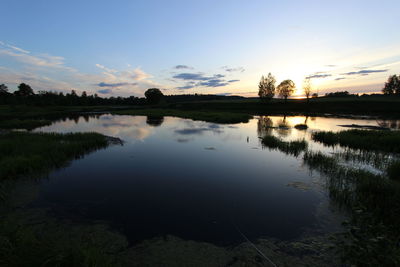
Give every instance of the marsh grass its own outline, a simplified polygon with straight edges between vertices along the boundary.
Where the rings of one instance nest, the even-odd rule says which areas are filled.
[[[48,173],[52,169],[65,166],[70,161],[81,157],[85,154],[98,149],[105,148],[110,142],[108,137],[97,133],[75,133],[67,134],[45,133],[11,132],[0,134],[0,180],[15,178],[22,176],[34,176]]]
[[[215,111],[196,111],[188,110],[166,109],[133,109],[129,110],[113,111],[112,114],[125,115],[134,115],[157,116],[170,116],[190,119],[195,120],[199,120],[208,122],[223,123],[244,123],[249,121],[252,117],[251,115],[244,113],[233,112]]]
[[[400,153],[400,131],[384,131],[368,130],[364,130],[352,129],[354,130],[349,130],[337,132],[325,131],[316,132],[312,134],[312,139],[318,142],[320,142],[326,145],[331,146],[339,145],[344,147],[348,147],[354,149],[360,149],[368,151],[380,151],[396,153]]]
[[[345,149],[344,151],[336,152],[334,153],[334,157],[339,160],[347,163],[358,164],[365,164],[373,167],[381,171],[385,171],[390,163],[394,160],[395,156],[389,153],[386,153],[374,151],[370,151],[350,149]]]
[[[261,140],[262,145],[269,148],[274,149],[278,149],[278,150],[287,154],[292,155],[297,157],[299,154],[307,149],[307,142],[304,140],[292,141],[286,142],[281,140],[281,139],[271,135],[265,135]]]
[[[40,127],[49,125],[53,122],[51,120],[47,120],[39,119],[35,120],[35,119],[14,119],[10,120],[1,120],[0,123],[0,129],[22,129],[31,130]]]
[[[400,249],[398,243],[400,239],[400,214],[400,185],[381,175],[377,175],[362,169],[358,169],[341,166],[335,158],[326,155],[319,152],[305,152],[303,159],[305,164],[309,166],[311,170],[317,170],[323,174],[327,179],[326,185],[331,198],[342,207],[347,209],[350,214],[350,221],[346,224],[347,230],[338,240],[340,251],[345,261],[356,266],[398,266],[400,263]]]

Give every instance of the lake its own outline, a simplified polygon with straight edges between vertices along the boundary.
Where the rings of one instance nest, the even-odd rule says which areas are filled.
[[[324,186],[324,178],[304,165],[302,158],[288,155],[279,151],[263,147],[259,137],[273,135],[285,140],[308,140],[310,150],[331,153],[339,149],[326,147],[311,140],[311,132],[319,130],[345,130],[340,125],[356,124],[376,126],[392,125],[388,122],[366,119],[296,116],[292,117],[272,116],[255,117],[247,123],[233,124],[219,124],[172,117],[123,116],[104,114],[93,114],[58,121],[49,126],[36,129],[41,132],[97,132],[122,139],[123,145],[114,145],[76,160],[66,167],[53,172],[45,179],[40,179],[38,197],[31,203],[30,207],[44,208],[55,217],[71,221],[89,223],[102,221],[123,234],[132,245],[149,238],[171,235],[187,240],[204,241],[223,246],[242,243],[244,239],[275,238],[281,240],[290,240],[310,235],[329,233],[340,230],[340,225],[344,215],[330,200]],[[293,126],[305,123],[309,126],[307,130],[298,130]]]

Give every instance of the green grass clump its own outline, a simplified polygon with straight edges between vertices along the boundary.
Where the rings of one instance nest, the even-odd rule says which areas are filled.
[[[340,252],[344,261],[355,266],[398,266],[400,263],[400,248],[397,243],[400,239],[400,201],[400,185],[381,175],[377,175],[362,169],[357,169],[343,166],[339,164],[338,160],[332,157],[325,155],[320,152],[306,152],[303,157],[304,163],[312,169],[317,170],[326,176],[326,184],[330,197],[342,207],[345,207],[350,213],[350,221],[346,223],[346,231],[337,239]]]
[[[394,162],[388,166],[387,171],[388,176],[390,179],[400,181],[400,161],[395,161],[397,162]]]
[[[0,129],[22,129],[31,130],[38,127],[46,126],[51,124],[51,120],[44,120],[40,119],[36,120],[32,119],[26,119],[22,120],[18,119],[13,119],[11,120],[4,120],[0,121]]]
[[[277,149],[284,153],[292,155],[297,156],[303,151],[306,150],[307,146],[307,142],[303,140],[294,141],[286,142],[276,137],[271,135],[266,135],[268,136],[264,136],[261,140],[262,145],[268,147],[272,149]]]
[[[52,169],[64,166],[70,161],[80,157],[89,152],[108,146],[109,142],[109,138],[103,135],[96,133],[73,133],[67,134],[45,133],[9,132],[0,135],[0,180],[8,178],[15,178],[21,176],[29,176],[46,173]]]
[[[313,140],[317,141],[330,146],[338,145],[354,149],[358,149],[370,151],[383,151],[387,152],[400,153],[400,131],[384,131],[366,130],[352,129],[354,130],[349,130],[337,132],[325,131],[315,132],[312,136]]]
[[[170,116],[190,119],[195,120],[199,120],[208,122],[223,123],[244,123],[249,121],[252,117],[251,115],[242,113],[233,112],[211,111],[196,111],[188,110],[166,109],[132,109],[128,110],[124,110],[111,112],[114,114],[123,115],[133,115],[156,116]]]

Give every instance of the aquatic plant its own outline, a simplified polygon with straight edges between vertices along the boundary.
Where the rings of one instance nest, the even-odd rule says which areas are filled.
[[[308,129],[308,128],[307,124],[298,124],[294,126],[296,129],[300,130],[304,130]]]
[[[354,129],[339,132],[323,131],[316,132],[312,134],[312,139],[314,140],[330,146],[338,145],[355,149],[360,149],[370,151],[383,151],[387,152],[400,153],[400,131],[387,131],[365,130]]]
[[[268,136],[264,136],[261,140],[262,145],[269,148],[273,149],[277,149],[284,153],[292,155],[297,156],[303,151],[307,149],[307,142],[304,140],[291,141],[287,142],[281,140],[281,139],[271,135],[266,135]]]
[[[337,159],[326,155],[320,152],[305,152],[303,159],[305,164],[309,166],[311,170],[317,170],[323,174],[327,178],[326,184],[330,197],[342,207],[348,210],[350,214],[350,220],[346,225],[347,231],[338,238],[338,243],[342,256],[345,261],[357,266],[396,266],[400,264],[400,249],[398,245],[400,238],[400,230],[398,226],[400,223],[400,185],[392,181],[381,175],[377,175],[362,169],[358,169],[347,167],[340,165]]]
[[[40,174],[45,174],[52,169],[64,166],[71,160],[82,157],[85,154],[98,149],[103,148],[109,145],[111,141],[109,137],[96,133],[71,133],[67,134],[45,133],[9,132],[1,135],[0,142],[0,180],[8,178],[14,178],[22,176],[32,176]]]

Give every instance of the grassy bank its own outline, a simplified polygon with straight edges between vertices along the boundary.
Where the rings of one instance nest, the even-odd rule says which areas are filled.
[[[0,180],[12,178],[16,178],[22,176],[44,174],[55,168],[64,166],[72,160],[80,157],[89,152],[106,147],[109,143],[108,137],[95,133],[54,134],[56,133],[34,133],[10,132],[1,134],[0,143]]]
[[[199,120],[208,122],[223,123],[235,123],[248,122],[252,117],[251,115],[242,113],[232,112],[198,111],[179,110],[173,109],[162,109],[158,108],[156,109],[136,109],[115,111],[111,112],[114,114],[123,115],[134,115],[157,116],[157,117],[164,116],[170,116],[190,119],[195,120]]]
[[[399,153],[400,151],[400,131],[378,131],[372,130],[370,131],[354,129],[353,130],[349,130],[337,132],[325,131],[315,132],[312,136],[313,140],[317,141],[330,146],[338,145],[355,149],[359,149],[369,151],[381,151]]]
[[[312,115],[325,114],[350,115],[370,115],[400,118],[400,98],[396,97],[342,98],[331,98],[320,98],[312,99],[308,102],[303,99],[290,99],[286,102],[280,99],[274,99],[271,101],[264,102],[257,99],[228,100],[224,101],[204,101],[181,103],[171,103],[166,107],[170,108],[184,110],[201,110],[239,112],[256,115],[269,114],[307,114]]]

